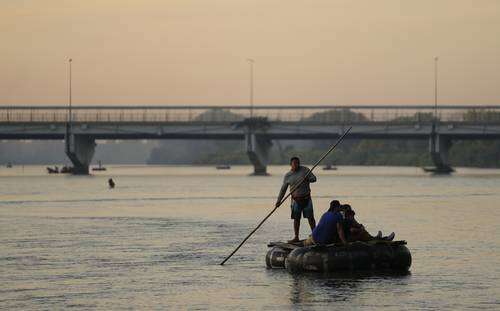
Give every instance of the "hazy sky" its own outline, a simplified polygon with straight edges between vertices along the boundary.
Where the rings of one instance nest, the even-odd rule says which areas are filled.
[[[248,58],[255,58],[255,101],[256,105],[275,104],[433,104],[433,56],[439,56],[439,99],[441,104],[500,104],[500,0],[494,0],[407,0],[342,0],[110,0],[0,0],[0,105],[33,104],[48,104],[63,105],[67,103],[68,58],[73,57],[73,104],[78,105],[111,104],[223,104],[248,105],[249,71]]]

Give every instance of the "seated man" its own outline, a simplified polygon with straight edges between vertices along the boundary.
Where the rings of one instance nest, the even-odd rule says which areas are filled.
[[[343,217],[341,213],[343,209],[338,200],[331,201],[329,210],[323,214],[319,222],[313,230],[312,234],[309,238],[304,241],[304,246],[319,245],[325,245],[329,244],[342,242],[344,244],[348,243],[345,238],[342,224],[343,222]]]
[[[382,233],[383,232],[379,231],[376,237],[372,236],[367,232],[362,224],[358,223],[354,217],[356,213],[352,209],[350,205],[346,204],[341,206],[345,212],[345,218],[343,222],[343,227],[344,235],[347,241],[351,242],[356,241],[368,241],[376,239],[391,241],[394,239],[396,233],[392,232],[388,237],[382,237]]]

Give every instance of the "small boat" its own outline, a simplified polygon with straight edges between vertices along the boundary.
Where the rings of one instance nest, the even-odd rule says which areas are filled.
[[[337,167],[336,167],[331,164],[328,164],[324,166],[323,169],[324,170],[337,170]]]
[[[231,166],[229,165],[218,165],[217,164],[216,169],[220,170],[224,170],[231,169]]]
[[[6,168],[12,168],[13,166],[11,162],[9,162],[6,164]]]
[[[293,244],[281,242],[272,242],[267,245],[271,248],[267,253],[266,258],[266,264],[268,268],[286,268],[290,273],[313,272],[320,272],[325,273],[341,271],[368,270],[408,271],[411,265],[411,255],[409,250],[406,246],[406,241],[394,241],[374,240],[367,242],[353,242],[346,245],[317,245],[304,247],[299,244]]]
[[[73,167],[68,166],[64,166],[60,169],[59,173],[72,173],[73,171]]]
[[[57,174],[59,173],[59,169],[56,165],[54,168],[50,167],[46,167],[48,173],[51,174]]]
[[[94,167],[93,166],[92,171],[106,171],[106,168],[102,166],[101,161],[98,161],[98,167]]]
[[[455,171],[452,167],[448,166],[443,166],[441,167],[422,167],[422,168],[425,172],[432,173],[437,175],[441,174],[445,175],[446,174],[450,174]]]

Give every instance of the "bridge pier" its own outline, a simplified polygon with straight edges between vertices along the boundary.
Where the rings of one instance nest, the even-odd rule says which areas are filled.
[[[269,151],[272,146],[272,141],[269,139],[258,134],[252,133],[247,133],[245,136],[245,140],[246,144],[247,154],[250,160],[254,167],[254,173],[251,175],[264,176],[270,175],[267,172],[267,165],[269,161]]]
[[[448,156],[450,147],[451,147],[452,143],[451,139],[448,137],[434,133],[430,138],[429,143],[429,147],[432,160],[436,168],[424,169],[427,171],[439,174],[448,174],[454,171],[454,170],[449,164]]]
[[[65,138],[65,152],[68,157],[71,161],[73,165],[73,174],[78,175],[89,175],[89,166],[93,157],[95,150],[96,143],[93,137],[86,135],[78,135],[67,132]]]

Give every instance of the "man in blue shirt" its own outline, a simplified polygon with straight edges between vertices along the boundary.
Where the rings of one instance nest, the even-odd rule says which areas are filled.
[[[335,200],[330,202],[330,207],[328,211],[324,213],[319,222],[312,232],[312,234],[309,238],[304,241],[304,246],[317,245],[324,245],[342,242],[340,243],[346,244],[347,242],[344,234],[343,225],[343,217],[341,213],[343,209],[339,201]]]

